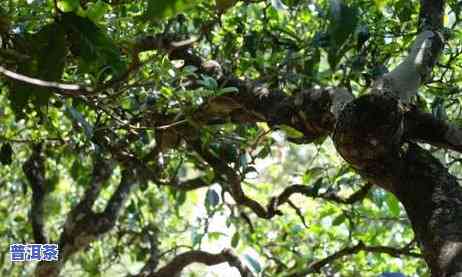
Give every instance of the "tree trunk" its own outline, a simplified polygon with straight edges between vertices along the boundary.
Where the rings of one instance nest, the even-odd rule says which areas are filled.
[[[367,95],[350,102],[340,114],[333,138],[339,153],[365,178],[394,194],[401,202],[405,208],[425,260],[430,268],[433,277],[449,277],[462,276],[462,189],[455,178],[442,163],[431,155],[429,151],[425,150],[416,144],[404,142],[403,136],[406,127],[404,123],[406,108],[395,98],[382,95]]]

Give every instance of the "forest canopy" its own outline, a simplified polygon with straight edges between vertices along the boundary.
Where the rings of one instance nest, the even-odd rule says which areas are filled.
[[[462,45],[461,19],[462,2],[454,0],[371,0],[189,0],[4,0],[0,2],[0,233],[0,276],[142,276],[161,277],[184,276],[388,276],[412,276],[453,277],[462,275],[462,155]],[[10,244],[58,244],[58,261],[11,262]]]

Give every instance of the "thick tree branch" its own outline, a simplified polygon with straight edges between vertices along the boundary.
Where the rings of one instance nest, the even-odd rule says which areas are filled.
[[[216,61],[208,61],[193,53],[189,43],[172,49],[173,38],[162,35],[141,38],[134,48],[138,52],[150,50],[159,50],[167,53],[169,58],[173,60],[183,60],[185,65],[195,66],[198,74],[210,75],[216,77],[219,87],[235,87],[239,92],[224,95],[209,97],[204,105],[190,117],[197,121],[206,124],[225,123],[224,118],[234,123],[267,122],[270,126],[285,125],[291,126],[304,134],[303,138],[297,140],[298,143],[308,143],[328,135],[334,128],[336,117],[343,106],[354,98],[352,94],[344,89],[338,88],[316,89],[303,91],[291,96],[287,95],[280,91],[270,89],[260,82],[249,80],[242,80],[234,76],[231,72],[226,72]],[[160,125],[165,126],[186,119],[174,117],[174,120],[161,122]],[[153,120],[146,120],[147,123]]]
[[[415,108],[405,113],[405,121],[404,136],[405,140],[428,143],[440,147],[460,152],[462,152],[462,129],[446,121],[437,119],[431,114],[420,111]]]
[[[102,188],[103,183],[109,179],[112,174],[114,167],[114,165],[109,162],[104,160],[100,157],[95,157],[91,179],[89,187],[85,192],[83,197],[73,210],[78,213],[87,211],[91,210],[94,203],[98,197]],[[76,216],[77,214],[72,215]]]
[[[98,232],[103,233],[109,231],[113,227],[123,205],[127,198],[130,191],[136,183],[135,172],[132,172],[133,169],[125,169],[122,173],[122,178],[116,190],[113,194],[109,200],[105,209],[101,216],[109,223],[108,226],[102,226]]]
[[[418,88],[430,77],[433,67],[436,63],[439,56],[443,48],[443,39],[440,33],[426,30],[418,35],[410,48],[408,56],[394,69],[377,80],[374,85],[372,92],[375,93],[393,95],[398,98],[404,103],[408,103],[417,93]]]
[[[32,195],[31,208],[29,215],[31,222],[35,243],[46,243],[47,241],[44,230],[43,214],[44,212],[44,200],[47,193],[45,171],[45,159],[42,153],[42,144],[33,145],[33,150],[31,155],[27,161],[23,164],[23,170],[27,178],[32,189]]]
[[[35,276],[40,277],[58,276],[62,268],[68,259],[77,252],[84,248],[114,227],[118,216],[131,188],[136,184],[136,177],[132,171],[128,169],[123,170],[121,180],[117,188],[111,197],[104,211],[98,214],[94,212],[88,207],[95,199],[100,188],[102,182],[110,177],[108,168],[104,169],[94,168],[93,184],[85,194],[81,202],[72,209],[67,218],[59,242],[59,257],[58,261],[54,263],[40,262],[36,268],[35,272]]]
[[[420,9],[419,28],[420,33],[416,38],[409,50],[408,56],[394,69],[376,81],[373,88],[373,93],[388,94],[396,96],[404,103],[408,103],[412,97],[416,95],[418,88],[430,78],[433,67],[437,62],[438,58],[444,47],[444,40],[440,32],[443,26],[444,1],[440,0],[435,1],[429,0],[422,0]]]
[[[254,276],[248,267],[244,265],[236,255],[230,249],[226,249],[221,252],[217,254],[214,254],[199,250],[186,252],[179,255],[175,257],[166,265],[158,270],[158,271],[146,276],[153,277],[172,277],[177,276],[189,265],[193,263],[201,263],[209,266],[211,265],[215,265],[227,262],[231,266],[237,268],[243,277],[250,277]]]
[[[445,2],[444,0],[420,0],[419,24],[419,31],[429,30],[433,30],[437,31],[442,29],[443,27],[444,12]]]

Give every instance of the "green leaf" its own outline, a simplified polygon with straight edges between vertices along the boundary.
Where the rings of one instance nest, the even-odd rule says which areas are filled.
[[[83,128],[85,134],[89,139],[93,137],[94,131],[93,127],[91,126],[81,113],[74,108],[69,106],[66,110],[67,113],[73,121],[77,123],[77,125],[81,128]]]
[[[244,42],[243,49],[244,49],[249,52],[250,56],[254,58],[256,57],[258,46],[258,38],[259,34],[256,32],[253,31],[244,37]]]
[[[95,3],[93,3],[87,8],[86,13],[87,17],[93,21],[93,22],[97,23],[102,19],[105,14],[110,8],[108,4],[101,0],[99,0]]]
[[[374,0],[374,2],[376,6],[380,11],[383,10],[383,9],[387,3],[387,1],[385,0]]]
[[[219,94],[234,93],[240,92],[239,91],[239,89],[235,87],[226,87],[222,89],[220,89]]]
[[[240,238],[240,234],[239,232],[235,232],[233,236],[232,237],[231,242],[231,246],[234,248],[236,248],[239,242]]]
[[[210,144],[210,148],[214,153],[216,156],[226,161],[227,162],[234,162],[238,160],[239,153],[238,152],[237,146],[231,143],[225,143],[225,142],[221,144],[216,144],[214,143]]]
[[[8,143],[4,143],[0,149],[0,163],[4,165],[9,165],[12,163],[12,159],[13,151],[11,145]]]
[[[249,161],[248,160],[247,155],[248,154],[244,153],[239,156],[239,166],[243,168],[245,171],[245,169],[248,165]]]
[[[431,110],[434,117],[440,120],[447,120],[447,114],[444,101],[444,98],[437,96],[434,100],[431,105]]]
[[[290,7],[300,4],[300,2],[303,0],[282,0],[282,2],[286,5]]]
[[[209,189],[206,194],[206,200],[205,198],[206,204],[207,205],[213,207],[217,206],[219,203],[219,199],[220,199],[218,194],[215,190],[211,189]]]
[[[398,217],[400,214],[401,209],[399,203],[399,202],[395,196],[393,194],[389,193],[388,192],[386,199],[386,203],[389,209],[391,214],[396,217]]]
[[[67,52],[65,42],[65,32],[63,26],[57,23],[53,23],[43,27],[39,32],[26,38],[26,42],[34,47],[29,48],[31,59],[18,65],[18,72],[27,76],[36,78],[45,81],[59,81],[63,73],[65,63],[65,59]],[[12,103],[12,107],[18,117],[23,117],[23,110],[29,101],[33,103],[37,109],[47,104],[52,94],[52,90],[44,87],[33,86],[23,82],[13,81],[11,84],[11,90],[9,97]]]
[[[307,184],[311,182],[314,178],[316,178],[321,175],[325,170],[324,168],[320,167],[311,167],[313,168],[308,168],[305,172],[303,176],[303,183]]]
[[[262,270],[260,263],[254,258],[247,254],[244,255],[245,258],[252,267],[253,268],[255,272],[260,273]]]
[[[197,1],[180,0],[149,0],[147,10],[145,14],[145,19],[156,20],[161,19],[167,17],[172,16],[189,8],[200,1],[196,0]]]
[[[321,176],[317,178],[316,181],[315,181],[310,185],[313,187],[312,192],[313,195],[317,195],[321,187],[323,186],[324,182],[324,178]]]
[[[400,0],[402,1],[398,1],[395,5],[396,13],[400,21],[404,23],[405,22],[411,20],[412,16],[413,13],[414,15],[416,5],[413,4],[412,1]]]
[[[271,149],[269,145],[267,144],[266,143],[257,155],[257,157],[262,159],[266,158],[270,153],[271,155]]]
[[[58,8],[63,12],[69,12],[76,11],[79,9],[80,5],[80,1],[78,0],[61,0],[57,2],[57,4]]]
[[[217,240],[221,237],[226,236],[226,234],[222,232],[211,232],[207,233],[207,235],[210,240]]]
[[[334,70],[340,60],[348,49],[345,44],[348,39],[354,32],[358,22],[358,9],[355,7],[350,7],[345,4],[340,0],[331,0],[330,19],[330,23],[328,30],[330,40],[328,52],[328,60],[330,67]]]
[[[342,214],[338,216],[333,220],[332,224],[333,226],[337,226],[343,223],[346,219],[345,213],[344,215],[342,212]]]
[[[90,19],[81,17],[73,13],[65,13],[62,18],[64,24],[68,32],[71,45],[71,50],[74,55],[80,57],[80,67],[83,72],[99,73],[106,68],[110,69],[111,73],[115,75],[121,74],[125,69],[125,64],[122,59],[121,53],[113,41],[93,22]]]
[[[70,170],[70,174],[72,178],[76,181],[77,181],[80,175],[81,169],[81,164],[79,160],[75,160],[72,165]]]
[[[46,186],[45,184],[46,190],[50,192],[55,190],[58,184],[61,179],[59,173],[60,172],[54,172],[45,180]]]
[[[186,200],[187,196],[186,192],[184,191],[179,191],[176,195],[176,201],[175,205],[177,208],[184,204]]]
[[[208,89],[213,90],[217,89],[218,87],[218,83],[215,79],[205,75],[201,75],[202,79],[203,80],[198,80],[197,83]]]
[[[290,228],[290,232],[292,235],[296,235],[301,234],[299,233],[303,231],[303,227],[299,224],[297,224],[295,225]]]
[[[297,138],[301,138],[305,136],[304,135],[303,133],[299,131],[294,128],[287,125],[279,125],[278,127],[285,132],[285,133],[289,138],[293,138],[293,139]]]
[[[316,75],[318,74],[320,61],[321,61],[321,53],[319,48],[317,47],[315,47],[309,59],[307,59],[304,66],[305,68],[306,75],[307,77],[315,79]]]
[[[198,233],[195,231],[193,231],[192,234],[192,246],[194,247],[201,244],[202,240],[204,236],[204,234]]]

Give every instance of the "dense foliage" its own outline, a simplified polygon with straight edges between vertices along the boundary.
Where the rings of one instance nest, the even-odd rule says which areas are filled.
[[[356,97],[365,94],[373,81],[400,62],[418,31],[419,2],[404,0],[347,1],[275,0],[158,1],[91,0],[5,0],[0,2],[0,219],[0,276],[31,276],[38,263],[11,263],[8,251],[10,243],[66,242],[66,223],[82,227],[81,231],[68,231],[77,237],[91,229],[87,243],[72,248],[61,272],[62,276],[122,276],[139,273],[143,267],[161,268],[182,253],[197,249],[216,254],[228,247],[255,276],[356,276],[377,276],[383,272],[401,272],[409,276],[428,276],[428,269],[420,254],[409,220],[395,196],[366,182],[339,156],[328,135],[313,140],[286,122],[265,118],[248,108],[253,99],[235,99],[245,86],[256,88],[261,96],[277,91],[283,95],[296,96],[306,89],[331,86],[348,88]],[[462,73],[460,18],[461,3],[447,0],[444,34],[446,47],[430,81],[421,89],[413,104],[441,119],[461,123],[461,94],[459,89]],[[185,276],[238,276],[238,266],[227,260],[231,265],[206,266],[195,263],[184,270]],[[462,177],[460,154],[426,145],[457,176]],[[290,195],[286,190],[298,184],[299,193]]]

